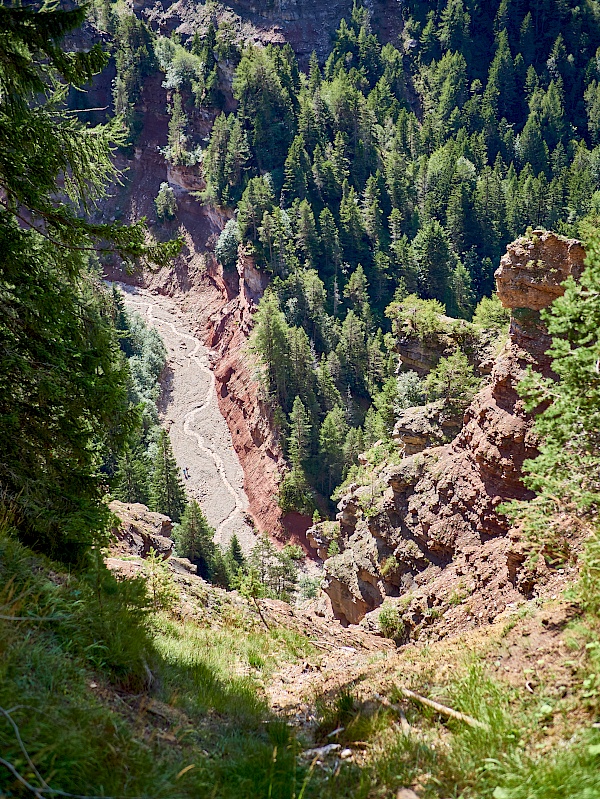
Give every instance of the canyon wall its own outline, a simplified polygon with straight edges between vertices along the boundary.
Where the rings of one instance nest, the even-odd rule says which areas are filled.
[[[239,41],[267,43],[290,43],[302,66],[307,66],[311,53],[315,51],[320,61],[324,62],[330,50],[332,38],[343,17],[348,18],[352,10],[353,0],[250,0],[226,0],[217,6],[208,7],[192,0],[181,0],[167,5],[151,4],[144,0],[136,0],[134,6],[136,13],[158,31],[165,33],[176,31],[183,36],[191,36],[197,28],[206,25],[211,17],[228,21],[237,34]],[[399,0],[367,0],[364,4],[370,11],[374,30],[383,42],[396,41],[402,29],[401,4]]]
[[[531,497],[521,481],[523,462],[537,454],[531,416],[526,413],[516,388],[528,366],[548,376],[551,368],[546,354],[550,341],[538,312],[563,292],[561,282],[570,274],[580,276],[585,255],[581,244],[541,230],[510,244],[496,274],[498,295],[503,305],[511,309],[510,335],[493,367],[490,381],[477,395],[464,416],[462,430],[450,444],[424,449],[373,475],[370,485],[353,485],[339,503],[338,528],[319,526],[309,531],[309,538],[325,547],[323,538],[336,539],[342,551],[326,561],[325,589],[336,617],[345,623],[357,623],[390,597],[401,614],[404,634],[416,636],[443,613],[446,631],[474,620],[490,620],[529,591],[540,576],[523,567],[525,556],[506,517],[497,509],[505,501]]]

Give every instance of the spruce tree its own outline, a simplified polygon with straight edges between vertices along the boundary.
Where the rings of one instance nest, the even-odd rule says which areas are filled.
[[[264,366],[263,380],[268,393],[276,398],[278,403],[284,408],[288,406],[291,366],[290,353],[288,337],[289,329],[284,315],[281,311],[276,296],[271,292],[267,292],[260,304],[259,309],[255,317],[255,326],[251,340],[251,347]]]
[[[184,163],[186,137],[185,132],[187,124],[187,117],[183,109],[181,93],[178,89],[173,95],[169,125],[168,141],[169,147],[169,160],[174,164],[179,164]]]
[[[187,504],[180,523],[173,529],[173,537],[175,541],[178,555],[187,558],[198,566],[202,577],[209,578],[211,573],[211,566],[214,556],[215,545],[213,541],[214,529],[209,526],[200,506],[196,500],[192,500]]]
[[[150,481],[150,505],[152,510],[167,515],[175,522],[180,522],[186,506],[186,499],[185,490],[180,476],[178,467],[172,452],[172,447],[168,433],[163,429],[160,433],[157,445],[157,449]]]
[[[450,288],[450,278],[454,260],[447,234],[438,222],[433,220],[422,227],[412,243],[412,250],[414,262],[417,270],[421,296],[430,299],[436,299],[444,303],[448,300]]]
[[[338,230],[335,221],[335,219],[329,208],[325,208],[321,213],[319,218],[320,236],[325,264],[326,269],[330,274],[335,273],[341,264],[341,250]]]
[[[441,359],[438,364],[429,374],[425,382],[428,397],[429,401],[443,399],[450,409],[458,413],[464,411],[472,400],[480,385],[480,381],[475,375],[473,369],[466,356],[459,348],[451,355]]]
[[[114,498],[126,503],[138,503],[147,504],[149,500],[149,465],[145,454],[128,445],[117,461],[117,469],[114,479],[114,485],[113,494]]]
[[[491,115],[497,119],[504,117],[509,121],[515,121],[516,101],[515,72],[513,59],[506,30],[502,30],[499,35],[496,53],[490,66],[487,85],[484,97],[484,102]]]
[[[284,172],[285,178],[281,196],[282,205],[290,205],[293,198],[305,199],[308,189],[308,178],[310,174],[310,162],[306,152],[304,139],[302,135],[298,135],[294,139],[290,147],[284,166]]]
[[[351,275],[344,289],[344,297],[348,299],[355,310],[362,317],[365,311],[368,307],[369,300],[368,289],[368,283],[362,265],[360,263]]]
[[[273,210],[275,200],[272,189],[268,182],[261,176],[250,179],[244,191],[238,206],[238,225],[241,238],[247,237],[253,241],[257,241],[259,237],[259,228],[265,212]]]
[[[305,260],[307,267],[313,267],[317,265],[319,252],[319,237],[316,228],[314,215],[310,205],[305,199],[300,203],[297,227],[296,240],[299,250]]]
[[[232,561],[240,568],[245,566],[246,560],[244,555],[238,538],[236,534],[234,534],[231,539],[229,547],[229,555]]]
[[[295,468],[302,467],[310,453],[311,437],[311,427],[310,418],[304,405],[298,395],[294,400],[293,406],[290,416],[290,431],[288,448],[291,462]]]
[[[67,52],[60,47],[63,37],[85,21],[86,9],[6,5],[0,6],[0,358],[0,496],[14,507],[19,533],[31,546],[72,562],[83,556],[91,544],[103,542],[109,514],[104,499],[106,483],[105,463],[114,463],[137,423],[137,414],[127,406],[127,368],[119,349],[119,334],[112,326],[112,306],[89,268],[87,255],[99,250],[117,255],[130,262],[140,258],[165,263],[178,246],[147,246],[145,225],[102,224],[86,218],[86,211],[104,192],[117,173],[111,159],[114,148],[126,142],[119,122],[96,127],[92,132],[61,104],[71,87],[82,89],[108,62],[98,44],[87,51]]]
[[[309,90],[312,95],[321,86],[322,80],[321,70],[320,69],[316,52],[313,50],[310,57],[309,68]]]
[[[336,406],[326,416],[321,426],[319,434],[319,453],[327,478],[327,491],[330,495],[332,491],[342,478],[344,463],[344,445],[348,431],[348,427],[343,410],[340,406]]]

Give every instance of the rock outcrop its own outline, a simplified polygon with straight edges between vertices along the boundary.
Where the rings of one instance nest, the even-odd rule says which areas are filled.
[[[111,529],[117,541],[117,546],[112,550],[128,555],[133,555],[143,558],[147,557],[152,549],[164,559],[170,558],[174,547],[174,543],[171,537],[172,523],[170,518],[162,514],[150,511],[145,505],[137,503],[123,503],[116,500],[110,503],[110,509],[120,522]]]
[[[342,553],[326,561],[325,591],[330,597],[334,613],[344,623],[357,623],[390,596],[400,609],[404,626],[416,637],[443,613],[446,632],[461,624],[487,621],[502,612],[508,603],[520,601],[531,584],[530,575],[520,573],[524,559],[509,532],[509,521],[498,509],[503,502],[531,497],[521,481],[523,462],[537,453],[531,420],[516,389],[528,366],[548,376],[551,368],[546,353],[550,342],[538,311],[562,293],[561,283],[570,273],[577,278],[583,269],[584,251],[579,242],[536,230],[532,236],[522,238],[510,245],[496,274],[499,298],[504,306],[511,308],[510,336],[493,368],[490,383],[479,392],[465,414],[462,430],[450,444],[426,449],[382,470],[367,486],[352,486],[338,507]],[[319,538],[317,530],[308,537]]]
[[[233,29],[237,31],[241,42],[253,41],[263,43],[291,43],[302,65],[306,65],[314,49],[322,62],[330,52],[331,40],[343,17],[349,18],[352,10],[352,0],[250,0],[226,0],[217,6],[210,4],[202,5],[191,0],[180,0],[176,3],[162,4],[151,3],[146,0],[134,0],[134,9],[154,29],[163,32],[177,31],[183,37],[192,36],[195,30],[206,25],[211,18],[227,20]],[[371,13],[373,26],[383,42],[396,41],[402,29],[402,15],[398,0],[367,0],[365,4]]]
[[[422,451],[429,447],[441,445],[450,441],[460,432],[462,419],[450,410],[442,399],[422,406],[417,406],[403,410],[399,414],[394,427],[393,438],[405,455],[412,455]]]
[[[534,311],[538,311],[550,305],[553,301],[564,293],[563,283],[571,274],[576,280],[581,276],[585,254],[581,242],[574,240],[567,240],[547,231],[535,230],[530,237],[524,237],[514,242],[507,250],[495,275],[499,297],[505,307],[513,309],[524,308]]]

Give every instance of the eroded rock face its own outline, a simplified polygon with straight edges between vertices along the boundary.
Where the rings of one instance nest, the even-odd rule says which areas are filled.
[[[443,444],[453,439],[461,429],[462,415],[458,416],[450,411],[446,403],[442,399],[423,406],[418,406],[406,409],[399,413],[393,432],[394,439],[407,456],[415,454],[429,447]]]
[[[495,274],[498,295],[504,307],[513,309],[522,308],[538,311],[546,307],[564,293],[562,284],[570,274],[577,280],[582,273],[585,254],[583,247],[579,241],[558,236],[548,231],[537,230],[529,237],[521,237],[508,247]]]
[[[446,632],[454,625],[487,621],[503,611],[508,603],[520,601],[530,584],[519,572],[524,556],[511,536],[508,519],[497,509],[503,502],[531,497],[521,481],[523,461],[538,454],[531,421],[516,390],[527,366],[549,376],[550,364],[546,354],[550,341],[538,312],[564,291],[559,283],[569,275],[580,276],[585,255],[580,243],[548,233],[536,232],[532,240],[521,239],[510,245],[497,273],[499,299],[512,310],[510,337],[493,368],[490,383],[479,392],[465,414],[463,428],[451,443],[413,454],[379,474],[371,487],[353,486],[341,502],[339,518],[343,553],[326,561],[325,591],[329,595],[335,615],[344,622],[355,623],[382,604],[386,597],[397,597],[405,626],[417,637],[443,614]],[[430,433],[425,431],[416,448]]]
[[[210,317],[208,345],[212,347],[212,356],[219,406],[232,435],[232,441],[244,471],[244,487],[250,503],[249,511],[259,531],[280,536],[284,529],[282,513],[276,501],[279,479],[284,463],[278,440],[270,424],[271,411],[263,401],[255,375],[255,368],[247,345],[253,324],[253,317],[268,281],[267,276],[257,269],[252,258],[241,250],[237,259],[238,283],[229,302]]]
[[[117,540],[117,550],[123,554],[136,555],[143,558],[147,557],[152,549],[164,559],[169,558],[174,548],[174,543],[171,537],[172,527],[172,522],[170,518],[162,514],[150,511],[145,505],[137,503],[124,503],[114,500],[109,506],[111,511],[118,517],[120,524],[113,527],[112,531]]]
[[[352,0],[245,0],[227,0],[217,5],[198,4],[195,0],[180,0],[174,3],[157,4],[146,0],[134,0],[134,7],[139,16],[147,20],[153,29],[163,32],[175,30],[184,37],[193,35],[195,29],[204,27],[211,17],[229,21],[245,40],[266,43],[290,43],[302,64],[306,65],[313,50],[323,62],[331,49],[331,40],[343,17],[348,19],[352,10]],[[368,0],[365,4],[371,12],[373,27],[383,42],[395,41],[402,29],[402,14],[397,0]]]

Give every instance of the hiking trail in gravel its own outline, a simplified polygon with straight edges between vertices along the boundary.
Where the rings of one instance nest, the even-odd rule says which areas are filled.
[[[182,478],[189,497],[198,500],[210,525],[215,528],[214,541],[226,547],[235,533],[244,551],[248,553],[257,539],[252,528],[244,518],[249,503],[243,487],[244,477],[227,425],[218,407],[214,375],[209,366],[209,351],[199,338],[190,333],[190,323],[172,298],[154,294],[144,289],[118,284],[123,293],[127,308],[138,312],[161,336],[167,350],[167,374],[160,408],[162,425],[169,431],[175,457],[181,474],[184,468],[189,472],[189,479]]]

